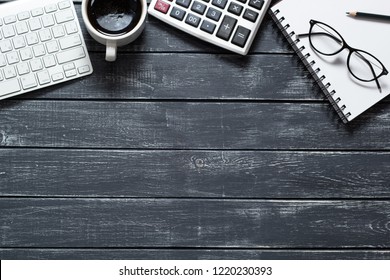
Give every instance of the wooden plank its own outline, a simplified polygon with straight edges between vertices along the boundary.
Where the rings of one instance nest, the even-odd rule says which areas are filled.
[[[266,103],[233,103],[137,102],[45,101],[16,101],[6,100],[0,104],[1,120],[0,146],[23,147],[121,148],[150,149],[301,149],[380,150],[389,150],[388,139],[390,127],[389,103],[379,104],[348,125],[343,125],[329,104]]]
[[[134,248],[167,247],[171,249],[175,247],[218,248],[252,248],[297,249],[326,248],[341,249],[354,248],[361,249],[370,247],[388,249],[390,245],[390,232],[388,227],[390,219],[390,201],[341,201],[337,200],[325,201],[239,200],[191,199],[18,199],[2,198],[0,202],[0,224],[1,230],[0,248],[24,248],[29,247],[48,248],[79,247],[86,248],[125,247]]]
[[[192,52],[215,53],[228,52],[222,49],[188,35],[148,15],[145,30],[138,39],[131,44],[124,46],[119,49],[119,53],[134,52]],[[253,43],[250,53],[265,53],[263,52],[289,53],[293,52],[286,41],[282,37],[279,31],[268,15],[264,20]],[[105,48],[94,40],[87,32],[81,14],[81,5],[80,1],[75,1],[75,7],[89,51],[105,52]],[[8,2],[2,0],[0,2]]]
[[[140,37],[132,43],[119,48],[119,53],[134,52],[164,52],[221,53],[232,53],[193,37],[166,24],[148,15],[145,28]],[[282,36],[270,17],[267,14],[251,47],[250,54],[257,53],[294,53]],[[96,42],[88,33],[85,27],[81,14],[81,5],[76,4],[75,7],[86,42],[89,51],[96,52],[105,52],[105,47]]]
[[[196,197],[209,198],[297,198],[315,199],[354,198],[390,198],[389,178],[390,178],[389,153],[345,152],[291,152],[243,151],[133,151],[122,150],[15,149],[0,149],[0,158],[5,159],[0,161],[0,196],[60,197],[144,197],[152,198],[175,197],[192,198]]]
[[[323,101],[324,97],[311,78],[307,77],[308,72],[294,62],[295,58],[290,55],[258,55],[243,57],[235,55],[185,54],[119,54],[120,58],[114,63],[106,63],[102,53],[91,53],[91,58],[95,73],[87,77],[19,96],[16,99],[37,98],[86,99],[130,99],[141,100],[160,99],[169,100],[178,99],[185,100],[192,99],[201,100],[205,99],[248,100],[266,100]],[[283,70],[285,74],[279,74]]]
[[[96,260],[100,259],[105,260],[122,260],[126,259],[149,260],[154,259],[159,260],[163,259],[187,260],[222,259],[220,260],[232,259],[275,260],[279,259],[284,260],[351,260],[362,259],[387,260],[390,258],[390,250],[255,250],[244,250],[198,249],[117,249],[0,249],[0,259],[4,260],[15,259],[28,260],[45,259],[71,260],[75,259]]]
[[[222,49],[202,41],[176,29],[158,20],[151,16],[148,16],[145,30],[137,40],[130,44],[120,48],[120,52],[195,52],[211,53],[229,52]],[[268,15],[267,15],[260,28],[252,46],[250,53],[268,52],[287,53],[292,53],[292,50],[284,40]],[[88,33],[85,27],[81,14],[81,3],[75,3],[75,7],[89,51],[105,52],[105,48],[94,40]],[[0,2],[10,2],[2,0]]]

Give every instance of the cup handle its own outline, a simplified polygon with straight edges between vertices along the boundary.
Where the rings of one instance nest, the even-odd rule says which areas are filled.
[[[117,52],[117,43],[115,41],[111,41],[109,39],[106,43],[106,58],[105,56],[106,61],[112,62],[116,60]]]

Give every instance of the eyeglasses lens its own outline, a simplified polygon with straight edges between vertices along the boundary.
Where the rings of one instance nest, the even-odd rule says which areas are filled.
[[[310,39],[313,46],[317,51],[323,54],[327,55],[331,55],[336,53],[343,48],[343,39],[339,36],[335,30],[325,25],[320,23],[315,23],[312,27],[310,34]]]
[[[363,81],[371,81],[378,77],[383,72],[383,68],[378,60],[369,54],[365,52],[359,51],[355,51],[351,54],[348,65],[351,72],[355,77]]]

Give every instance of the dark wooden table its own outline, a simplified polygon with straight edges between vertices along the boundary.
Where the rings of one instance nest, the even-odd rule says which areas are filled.
[[[121,48],[117,63],[104,62],[104,47],[98,44],[84,31],[94,69],[94,75],[0,102],[0,258],[5,259],[221,259],[390,259],[390,101],[389,97],[348,125],[344,125],[267,15],[248,57],[236,55],[193,38],[149,17],[144,34],[132,45]],[[75,7],[80,13],[80,3]]]

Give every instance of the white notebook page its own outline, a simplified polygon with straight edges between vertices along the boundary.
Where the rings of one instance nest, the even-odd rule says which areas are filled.
[[[377,57],[384,65],[389,72],[390,70],[390,21],[380,21],[354,18],[346,16],[346,12],[356,11],[381,14],[390,15],[390,2],[387,0],[284,0],[272,7],[272,11],[279,10],[278,18],[284,17],[283,25],[290,24],[289,32],[293,31],[297,34],[308,33],[310,27],[309,23],[310,19],[321,21],[331,26],[341,34],[348,45],[352,47],[366,51]],[[346,114],[351,114],[347,119],[350,121],[360,114],[385,97],[390,93],[390,74],[380,77],[379,81],[383,91],[380,93],[375,82],[362,82],[354,78],[349,72],[347,66],[348,49],[334,56],[329,57],[318,54],[311,48],[307,37],[302,37],[297,46],[305,45],[305,49],[302,53],[310,53],[309,61],[315,60],[316,64],[313,68],[321,68],[321,74],[326,76],[323,84],[331,83],[329,91],[334,89],[336,93],[333,97],[334,100],[340,98],[339,107],[346,106],[342,113]]]

